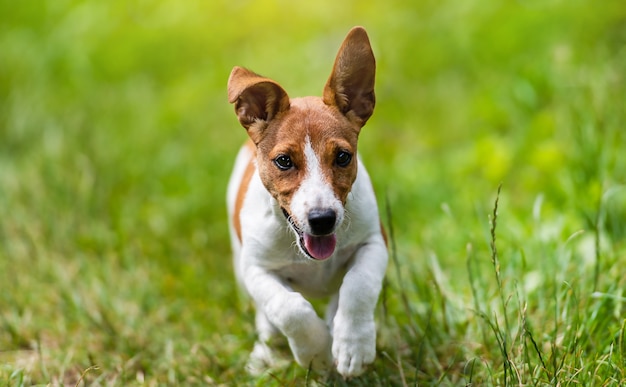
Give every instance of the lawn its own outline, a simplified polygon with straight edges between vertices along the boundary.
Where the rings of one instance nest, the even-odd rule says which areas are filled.
[[[0,385],[8,385],[424,385],[626,385],[626,3],[620,0],[478,1],[323,1],[298,3],[283,1],[10,1],[0,0]],[[378,324],[377,360],[363,377],[345,381],[333,372],[325,378],[291,363],[255,378],[244,373],[245,362],[255,340],[253,307],[239,293],[232,274],[225,204],[226,183],[237,151],[246,136],[226,98],[226,81],[233,65],[246,66],[281,83],[291,95],[320,95],[343,37],[354,24],[367,27],[377,60],[377,110],[361,133],[359,151],[374,181],[392,255],[376,316]]]

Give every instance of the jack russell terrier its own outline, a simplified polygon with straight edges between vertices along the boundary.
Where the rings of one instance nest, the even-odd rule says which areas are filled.
[[[278,83],[241,67],[234,67],[228,81],[228,101],[234,104],[237,117],[250,139],[238,154],[228,187],[227,199],[235,275],[255,302],[258,337],[246,368],[255,374],[275,364],[275,355],[268,342],[280,334],[284,335],[295,358],[300,365],[324,372],[333,364],[344,378],[362,375],[366,365],[374,361],[376,353],[376,333],[374,311],[381,289],[388,259],[385,237],[380,223],[374,191],[368,174],[357,154],[357,140],[361,129],[374,111],[375,61],[366,31],[358,26],[350,31],[339,50],[330,76],[320,97],[290,98]],[[307,298],[330,297],[325,320],[321,319]]]

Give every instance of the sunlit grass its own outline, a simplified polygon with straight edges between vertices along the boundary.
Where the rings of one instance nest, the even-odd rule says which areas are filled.
[[[55,384],[173,384],[486,385],[620,385],[626,383],[625,302],[626,217],[625,98],[626,50],[625,5],[609,0],[600,6],[585,1],[422,3],[313,2],[300,6],[277,2],[19,2],[0,1],[0,380],[8,385]],[[365,376],[345,383],[336,373],[324,378],[291,363],[255,379],[242,371],[254,340],[253,309],[239,294],[232,275],[224,200],[226,184],[237,148],[246,137],[226,99],[225,84],[232,65],[246,66],[280,82],[291,95],[320,94],[340,42],[350,27],[359,24],[367,28],[378,60],[376,112],[362,132],[359,149],[377,188],[382,217],[392,237],[392,258],[377,313],[379,332],[377,360]]]

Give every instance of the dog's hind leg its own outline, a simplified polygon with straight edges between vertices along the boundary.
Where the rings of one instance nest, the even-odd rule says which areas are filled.
[[[249,374],[257,376],[261,374],[266,370],[277,366],[282,361],[288,360],[285,356],[281,356],[279,348],[287,348],[287,341],[271,323],[262,311],[257,310],[255,321],[258,337],[245,368]]]

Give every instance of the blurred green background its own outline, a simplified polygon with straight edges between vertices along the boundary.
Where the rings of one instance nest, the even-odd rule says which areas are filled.
[[[239,64],[280,82],[291,96],[320,95],[343,37],[354,24],[367,28],[377,60],[377,110],[360,135],[360,151],[378,191],[384,222],[389,223],[384,204],[389,203],[400,264],[417,277],[437,259],[455,297],[465,301],[471,297],[465,262],[469,245],[489,263],[489,217],[498,185],[502,183],[499,225],[502,230],[502,251],[524,251],[524,247],[562,243],[580,230],[593,231],[583,235],[581,244],[596,231],[608,259],[599,270],[607,273],[625,263],[626,179],[626,4],[622,1],[417,1],[393,0],[382,2],[344,1],[19,1],[0,0],[0,355],[7,376],[23,369],[32,382],[73,381],[90,365],[99,364],[105,381],[152,374],[156,380],[176,380],[183,375],[226,381],[238,375],[253,338],[251,311],[238,303],[232,274],[225,211],[225,189],[235,153],[246,137],[226,99],[226,81],[232,67]],[[544,257],[523,254],[528,271],[542,274]],[[593,271],[594,253],[582,254],[581,273]],[[194,354],[195,361],[176,360],[179,353]],[[431,302],[415,293],[413,302]]]

